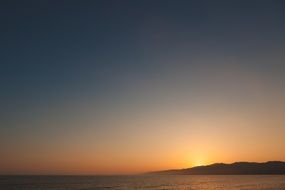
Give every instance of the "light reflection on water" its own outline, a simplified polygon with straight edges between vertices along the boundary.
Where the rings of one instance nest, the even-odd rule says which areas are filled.
[[[90,190],[113,189],[117,190],[134,189],[161,190],[229,190],[285,190],[285,175],[227,175],[213,176],[199,175],[195,176],[187,175],[176,175],[174,176],[0,176],[0,189],[7,190]]]

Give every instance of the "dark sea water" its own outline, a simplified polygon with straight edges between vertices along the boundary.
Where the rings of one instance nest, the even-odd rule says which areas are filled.
[[[236,175],[214,176],[210,176],[202,175],[198,176],[184,175],[176,176],[0,176],[0,189],[3,190],[89,190],[112,189],[118,190],[133,189],[143,189],[152,190],[156,189],[161,190],[175,189],[180,190],[285,190],[285,175]]]

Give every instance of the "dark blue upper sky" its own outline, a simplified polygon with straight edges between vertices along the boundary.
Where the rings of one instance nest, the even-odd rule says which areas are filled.
[[[59,84],[69,82],[70,79],[78,80],[90,77],[95,79],[105,72],[104,78],[113,77],[115,72],[126,73],[149,68],[154,66],[147,61],[148,58],[170,53],[180,47],[188,48],[190,55],[192,50],[199,49],[205,50],[214,47],[239,54],[255,55],[265,50],[281,49],[284,41],[284,1],[176,1],[87,1],[83,2],[69,1],[10,1],[1,3],[1,70],[5,73],[1,74],[7,84],[18,86],[39,85],[43,88],[53,83]]]
[[[133,70],[151,67],[144,59],[161,54],[169,54],[176,48],[183,47],[193,50],[201,48],[205,50],[214,46],[225,51],[231,51],[237,54],[257,54],[261,51],[281,48],[284,41],[284,1],[177,1],[87,1],[83,2],[69,1],[28,1],[24,2],[18,1],[13,1],[7,3],[1,2],[1,63],[7,83],[22,82],[32,83],[36,81],[46,83],[58,82],[66,79],[100,75],[102,70],[112,70],[127,73],[128,69]]]
[[[284,11],[285,5],[284,1],[161,1],[111,1],[86,1],[82,2],[70,1],[13,1],[1,2],[1,84],[3,104],[9,107],[16,103],[27,102],[28,105],[32,105],[32,101],[39,99],[44,102],[50,99],[70,96],[77,93],[83,94],[97,91],[103,93],[103,97],[112,99],[115,94],[120,92],[120,84],[130,80],[143,79],[155,75],[159,76],[160,71],[180,67],[180,63],[168,64],[162,61],[186,56],[190,60],[183,63],[189,65],[202,64],[191,60],[198,56],[205,57],[213,55],[233,57],[248,60],[239,62],[240,65],[246,64],[250,68],[272,72],[280,72],[280,67],[284,69],[282,56],[284,49],[285,15]]]

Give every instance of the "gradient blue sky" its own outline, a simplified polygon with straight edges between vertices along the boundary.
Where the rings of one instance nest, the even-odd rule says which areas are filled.
[[[285,78],[285,14],[283,1],[169,1],[165,0],[147,1],[108,1],[2,1],[0,5],[1,29],[1,43],[0,70],[1,88],[0,152],[1,156],[0,173],[132,173],[158,169],[186,167],[214,162],[229,162],[237,160],[262,161],[271,159],[285,160],[284,148]]]

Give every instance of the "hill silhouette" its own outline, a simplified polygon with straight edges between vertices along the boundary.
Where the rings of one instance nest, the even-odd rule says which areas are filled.
[[[170,170],[151,172],[149,174],[171,175],[260,175],[268,175],[281,174],[285,174],[285,162],[277,161],[270,161],[262,163],[250,162],[236,162],[231,164],[217,163],[209,165],[204,166],[200,166],[184,169]]]

